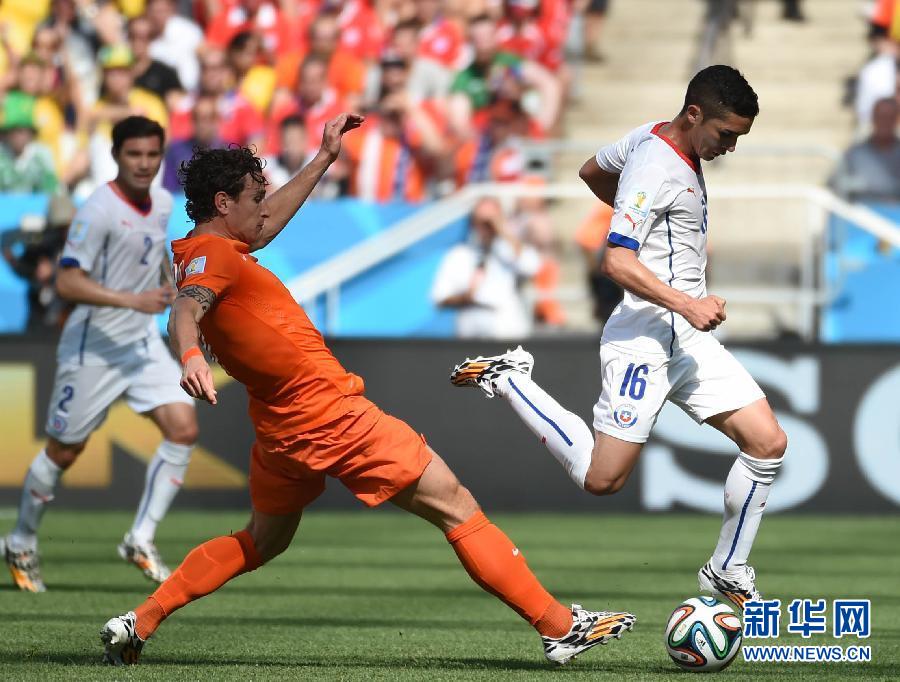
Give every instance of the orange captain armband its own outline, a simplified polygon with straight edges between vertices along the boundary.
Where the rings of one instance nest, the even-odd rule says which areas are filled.
[[[203,355],[202,350],[197,346],[193,346],[185,351],[181,357],[181,364],[185,365],[190,358]]]

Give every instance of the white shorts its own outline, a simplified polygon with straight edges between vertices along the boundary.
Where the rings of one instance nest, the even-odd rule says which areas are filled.
[[[113,365],[84,365],[65,363],[57,367],[46,427],[47,434],[65,444],[81,443],[102,424],[112,403],[123,395],[130,408],[141,415],[162,405],[176,403],[193,404],[193,400],[180,387],[181,371],[160,337],[151,337],[146,344],[136,344],[134,354]]]
[[[639,443],[646,442],[665,401],[670,400],[700,424],[714,415],[744,407],[766,396],[746,369],[710,334],[701,342],[677,352],[671,357],[630,352],[628,348],[608,343],[601,345],[602,392],[593,412],[595,430],[625,441]]]

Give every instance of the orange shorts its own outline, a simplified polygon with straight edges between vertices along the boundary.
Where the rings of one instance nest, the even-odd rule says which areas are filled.
[[[404,422],[384,413],[370,401],[362,399],[360,409],[354,409],[336,420],[306,433],[296,448],[287,453],[269,453],[255,441],[251,453],[249,485],[253,508],[265,514],[280,515],[300,512],[324,491],[326,475],[337,478],[359,499],[368,506],[376,506],[418,480],[431,460],[431,451],[424,439]]]

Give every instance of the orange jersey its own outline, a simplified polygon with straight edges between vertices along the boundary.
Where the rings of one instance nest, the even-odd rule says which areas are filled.
[[[340,418],[348,412],[356,401],[351,397],[363,394],[364,384],[360,377],[345,370],[327,348],[321,335],[281,281],[250,255],[247,244],[215,235],[190,236],[172,242],[176,283],[179,289],[189,285],[198,285],[214,291],[218,298],[199,324],[205,343],[227,373],[245,385],[250,398],[249,412],[260,444],[270,453],[294,450],[304,433]]]

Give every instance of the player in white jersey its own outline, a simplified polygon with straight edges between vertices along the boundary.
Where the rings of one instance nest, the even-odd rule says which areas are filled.
[[[581,419],[562,407],[531,379],[532,356],[520,348],[500,356],[464,361],[450,376],[454,384],[481,387],[489,396],[502,395],[563,466],[578,487],[597,495],[614,494],[624,485],[666,400],[674,402],[697,422],[709,424],[729,437],[740,450],[726,481],[724,520],[717,547],[698,575],[702,589],[722,595],[741,607],[746,600],[759,598],[753,570],[746,563],[774,477],[782,463],[787,441],[759,385],[710,332],[725,320],[725,300],[707,294],[705,278],[708,213],[701,162],[735,150],[737,138],[748,133],[758,112],[757,96],[742,75],[731,67],[718,65],[700,71],[689,84],[682,110],[673,121],[642,125],[615,144],[603,148],[583,165],[580,175],[597,197],[615,208],[602,266],[605,274],[625,289],[625,297],[605,326],[601,343],[602,392],[594,410],[594,436]]]
[[[160,583],[170,574],[154,545],[155,530],[181,485],[198,429],[193,402],[179,387],[181,372],[158,333],[153,315],[162,312],[175,297],[167,254],[166,226],[173,207],[169,192],[150,186],[162,162],[164,131],[157,123],[138,115],[120,121],[113,129],[112,154],[118,166],[117,179],[97,189],[79,210],[70,227],[56,280],[60,296],[76,305],[65,325],[58,348],[56,377],[48,412],[46,446],[33,460],[24,482],[17,523],[11,533],[0,540],[0,550],[19,589],[40,593],[45,590],[37,554],[37,532],[43,513],[63,472],[70,467],[85,448],[89,435],[101,425],[111,404],[122,395],[133,410],[152,419],[164,437],[148,467],[144,490],[133,525],[117,549],[122,558],[140,568],[147,577]]]

